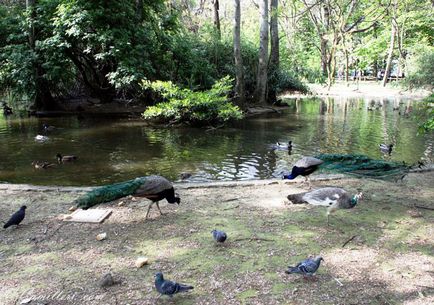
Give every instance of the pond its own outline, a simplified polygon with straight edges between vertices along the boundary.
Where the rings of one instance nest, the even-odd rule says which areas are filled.
[[[151,127],[142,120],[136,118],[71,116],[56,118],[31,118],[3,117],[0,113],[0,182],[19,183],[29,183],[39,185],[98,185],[122,181],[143,175],[159,174],[175,181],[179,180],[180,173],[187,172],[193,174],[189,181],[241,180],[281,177],[282,173],[291,169],[293,163],[303,155],[315,155],[319,153],[340,153],[363,154],[375,159],[386,159],[414,164],[422,159],[432,160],[433,136],[417,136],[417,121],[409,111],[416,107],[415,102],[407,100],[330,99],[323,101],[316,99],[287,100],[289,107],[281,112],[251,117],[226,128],[211,130],[184,127],[180,128]],[[34,169],[31,161],[47,161],[56,164],[56,153],[79,156],[77,161],[45,169]],[[272,150],[270,146],[278,141],[285,143],[290,140],[294,143],[291,154],[283,150]],[[383,155],[378,148],[380,143],[394,143],[392,155]],[[57,127],[54,131],[43,132],[42,123]],[[35,135],[48,136],[48,141],[35,141]]]

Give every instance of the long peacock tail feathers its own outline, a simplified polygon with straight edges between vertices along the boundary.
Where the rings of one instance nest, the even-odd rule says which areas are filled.
[[[100,203],[109,202],[132,194],[146,181],[147,177],[139,177],[132,180],[99,187],[96,188],[75,200],[78,208],[86,209]]]

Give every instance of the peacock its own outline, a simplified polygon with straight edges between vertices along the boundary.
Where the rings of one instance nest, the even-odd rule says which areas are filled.
[[[163,177],[156,175],[152,175],[150,176],[139,177],[132,180],[104,186],[98,187],[79,198],[75,202],[78,208],[86,209],[100,203],[108,202],[130,195],[138,197],[143,197],[151,200],[152,202],[149,206],[145,217],[147,220],[151,207],[155,202],[161,215],[163,215],[159,206],[159,201],[165,199],[172,204],[176,203],[180,205],[180,198],[175,194],[173,184]]]
[[[322,171],[327,171],[351,174],[354,175],[379,179],[394,179],[397,177],[403,177],[412,167],[402,162],[396,162],[372,159],[364,155],[350,154],[320,154],[315,157],[325,162],[321,166]]]
[[[314,157],[303,157],[303,158],[297,161],[294,165],[290,174],[289,175],[285,175],[284,174],[283,179],[287,179],[291,180],[296,178],[296,177],[300,175],[305,177],[305,181],[308,182],[308,178],[307,176],[317,170],[319,165],[320,165],[324,162],[323,161]]]
[[[358,201],[362,199],[363,194],[364,193],[360,192],[352,197],[348,192],[341,188],[335,187],[325,187],[313,191],[296,194],[292,194],[287,196],[288,200],[289,200],[294,204],[298,204],[309,203],[307,204],[326,206],[328,207],[327,212],[327,224],[329,224],[329,219],[330,215],[339,209],[351,209],[357,205]]]

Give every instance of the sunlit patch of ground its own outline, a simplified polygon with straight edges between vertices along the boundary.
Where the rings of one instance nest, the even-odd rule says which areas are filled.
[[[366,198],[352,210],[341,210],[334,214],[327,227],[325,208],[290,204],[285,199],[288,194],[302,191],[298,178],[294,184],[281,182],[250,184],[237,183],[194,187],[187,183],[177,184],[176,188],[182,199],[181,205],[160,204],[164,216],[153,206],[150,219],[145,221],[149,200],[125,198],[97,207],[114,209],[112,215],[103,224],[89,224],[62,222],[58,216],[67,213],[72,202],[79,194],[75,192],[0,190],[0,218],[4,220],[24,203],[28,206],[26,218],[21,227],[0,231],[0,288],[1,304],[15,304],[33,299],[29,304],[289,304],[429,304],[434,302],[434,263],[433,224],[434,172],[408,175],[401,183],[364,179],[348,179],[312,182],[314,187],[327,186],[341,186],[353,193],[362,188]],[[167,278],[196,286],[193,291],[170,299],[158,296],[153,283],[153,275],[162,270]],[[285,274],[285,269],[305,258],[319,254],[325,258],[315,279],[307,282],[302,276]],[[224,229],[230,236],[225,244],[217,245],[210,236],[213,228]],[[97,280],[109,271],[119,283],[109,288],[100,288]],[[135,267],[135,260],[140,256],[148,257],[150,264],[140,268]],[[107,232],[107,238],[102,241],[95,240],[96,234]],[[416,208],[414,204],[431,209]]]

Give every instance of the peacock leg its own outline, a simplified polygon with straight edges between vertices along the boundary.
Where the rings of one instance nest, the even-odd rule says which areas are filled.
[[[146,214],[145,219],[147,219],[151,208],[154,202],[151,202],[149,206]]]
[[[159,206],[159,202],[157,200],[156,205],[160,213],[160,215],[164,215],[163,214]]]

